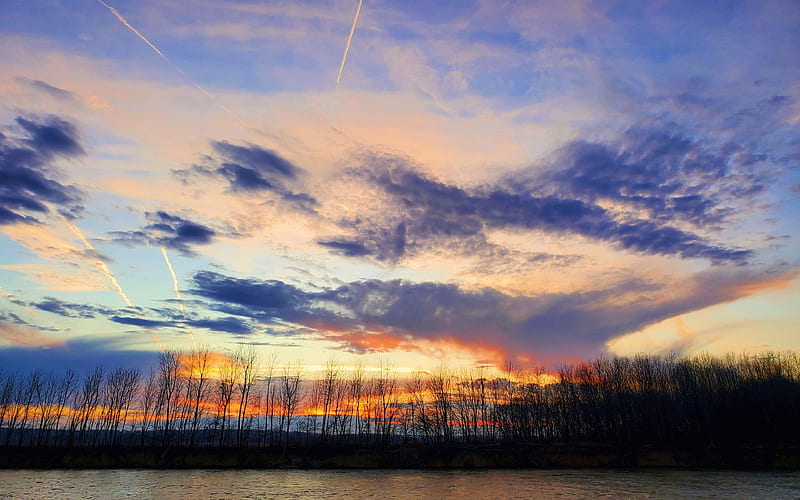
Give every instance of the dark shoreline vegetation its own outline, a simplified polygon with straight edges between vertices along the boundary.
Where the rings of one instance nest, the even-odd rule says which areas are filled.
[[[217,448],[207,447],[100,447],[96,448],[52,447],[43,448],[21,447],[0,448],[0,469],[325,469],[641,469],[658,468],[667,469],[798,470],[800,466],[800,447],[754,447],[673,449],[653,446],[628,447],[594,444],[551,444],[529,443],[486,445],[464,443],[447,445],[395,445],[382,447],[324,446],[302,447]]]
[[[159,354],[157,366],[145,376],[139,370],[94,368],[81,376],[73,372],[8,373],[0,369],[0,468],[370,468],[593,467],[620,468],[653,467],[775,469],[800,469],[800,357],[793,352],[719,357],[639,356],[628,358],[605,358],[563,367],[552,375],[540,370],[508,369],[489,378],[487,369],[438,370],[401,376],[391,369],[345,369],[332,362],[314,379],[304,379],[300,364],[279,365],[274,357],[262,363],[249,345],[228,356],[202,349],[186,353],[167,352]]]

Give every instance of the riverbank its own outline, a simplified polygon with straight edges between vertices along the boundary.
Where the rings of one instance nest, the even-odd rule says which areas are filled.
[[[58,448],[38,448],[14,447],[0,448],[0,469],[78,469],[119,468],[171,469],[207,468],[255,469],[430,469],[519,468],[543,469],[552,468],[593,468],[626,469],[650,468],[800,470],[800,448],[750,447],[676,450],[649,446],[629,448],[585,444],[580,445],[478,446],[400,446],[381,448],[291,448],[284,453],[280,448],[158,448],[154,447]]]

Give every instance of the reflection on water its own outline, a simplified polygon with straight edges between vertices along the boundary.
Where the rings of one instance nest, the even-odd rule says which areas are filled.
[[[800,472],[638,471],[557,470],[541,471],[429,471],[384,470],[376,471],[233,470],[113,470],[59,471],[0,470],[0,498],[79,498],[84,499],[149,498],[190,499],[257,498],[305,499],[334,498],[374,498],[383,500],[413,498],[439,499],[506,498],[752,498],[765,499],[800,498]]]

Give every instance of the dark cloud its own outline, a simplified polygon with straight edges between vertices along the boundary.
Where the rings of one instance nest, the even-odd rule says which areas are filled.
[[[119,231],[110,233],[115,242],[131,245],[150,245],[161,246],[179,251],[184,255],[189,256],[195,255],[192,246],[210,244],[217,233],[208,226],[162,211],[146,212],[145,216],[148,224],[138,231]]]
[[[606,342],[617,336],[636,331],[668,318],[740,298],[759,289],[786,283],[797,275],[796,270],[780,269],[759,274],[742,271],[716,270],[700,273],[681,283],[657,285],[640,281],[623,282],[602,290],[529,296],[510,295],[490,288],[467,290],[447,283],[413,283],[401,280],[384,281],[374,280],[354,282],[319,292],[305,292],[292,285],[277,281],[234,278],[211,272],[200,272],[195,275],[192,293],[217,301],[211,306],[239,316],[293,323],[305,331],[311,329],[334,338],[355,350],[375,349],[375,344],[367,342],[373,334],[413,343],[416,339],[453,340],[469,345],[491,345],[508,353],[558,352],[562,355],[572,355],[576,352],[596,354],[604,350]]]
[[[173,319],[154,319],[139,317],[112,315],[108,319],[116,323],[137,326],[145,328],[183,328],[187,326],[195,328],[204,328],[212,331],[235,334],[236,335],[246,335],[252,333],[253,329],[249,323],[237,317],[230,317],[190,319],[177,318]]]
[[[656,219],[623,218],[596,203],[576,198],[534,193],[525,186],[486,186],[471,191],[434,180],[411,168],[401,161],[376,157],[368,160],[369,166],[356,171],[356,175],[381,188],[396,204],[397,210],[384,221],[346,220],[341,224],[355,230],[361,235],[359,243],[382,259],[395,260],[423,248],[454,240],[473,241],[472,248],[486,245],[485,232],[490,229],[535,230],[578,235],[613,244],[619,248],[645,254],[678,256],[684,258],[704,258],[716,262],[744,262],[753,252],[711,244],[695,234],[667,225]],[[688,212],[702,205],[703,201],[682,196],[672,202]]]
[[[53,297],[44,297],[43,301],[27,303],[20,303],[37,309],[69,318],[90,319],[104,318],[116,323],[147,328],[183,328],[187,326],[195,328],[205,328],[213,331],[243,335],[251,333],[253,329],[251,325],[239,317],[230,316],[211,318],[188,318],[183,314],[169,308],[144,310],[139,308],[136,316],[130,316],[130,309],[124,311],[87,304],[80,304],[63,301]],[[33,326],[13,313],[5,314],[0,310],[0,321],[6,321],[27,326]]]
[[[628,130],[618,142],[609,144],[575,141],[568,144],[559,151],[548,169],[550,173],[533,180],[537,190],[555,192],[589,202],[608,200],[633,208],[645,210],[653,220],[661,222],[687,222],[697,226],[711,226],[725,221],[733,212],[730,201],[744,192],[751,196],[765,189],[764,180],[752,172],[755,167],[767,159],[766,155],[750,154],[733,144],[712,147],[676,133],[659,129],[633,128]]]
[[[229,333],[237,335],[246,335],[252,333],[252,328],[247,322],[235,317],[222,317],[224,318],[210,319],[202,319],[190,320],[186,322],[189,326],[197,328],[203,328],[214,331]]]
[[[267,281],[233,278],[209,271],[200,271],[194,275],[193,279],[195,287],[191,289],[191,293],[225,303],[230,303],[263,311],[285,311],[299,308],[306,299],[305,294],[296,288],[279,281],[271,280]]]
[[[282,157],[276,152],[251,144],[243,146],[233,144],[227,141],[210,141],[214,155],[204,157],[205,164],[182,170],[175,170],[174,173],[184,182],[189,182],[192,176],[211,177],[221,177],[227,181],[231,192],[242,193],[274,192],[281,200],[298,210],[313,213],[317,200],[306,193],[298,192],[294,189],[303,170]]]
[[[75,94],[66,90],[54,86],[40,80],[35,80],[22,77],[17,77],[15,80],[30,87],[31,88],[45,93],[56,98],[67,101],[72,101],[76,99]]]
[[[80,143],[76,128],[70,123],[58,117],[52,116],[45,119],[38,119],[18,117],[15,125],[6,129],[15,135],[0,134],[0,224],[39,222],[35,215],[49,212],[46,202],[57,206],[63,215],[70,217],[81,210],[80,202],[83,196],[78,188],[64,185],[53,178],[56,174],[52,163],[58,158],[75,158],[86,154]]]
[[[85,151],[80,144],[77,131],[73,124],[51,115],[46,122],[38,122],[20,117],[16,117],[17,124],[28,133],[29,137],[24,140],[31,148],[48,159],[58,155],[70,157],[85,155]]]
[[[241,146],[235,145],[225,141],[212,141],[211,146],[217,154],[234,164],[248,168],[261,175],[268,177],[278,177],[292,179],[296,177],[300,171],[299,168],[283,158],[273,151],[265,149],[255,145]]]
[[[2,323],[4,322],[31,328],[30,329],[35,332],[58,332],[63,330],[58,328],[41,326],[35,325],[25,320],[15,313],[6,311],[0,310],[0,328],[2,327]],[[12,302],[25,308],[25,303],[19,300],[13,299]]]
[[[317,241],[317,244],[329,248],[335,253],[346,256],[351,257],[370,255],[372,252],[361,242],[352,240],[340,239],[333,239],[331,240],[325,240]]]
[[[65,317],[90,319],[111,314],[113,314],[113,310],[101,307],[85,304],[81,304],[66,302],[53,297],[44,297],[44,300],[37,302],[31,302],[29,306],[34,307],[40,310],[60,315]]]
[[[244,167],[236,164],[224,163],[216,172],[227,178],[231,185],[231,188],[235,191],[243,190],[244,191],[254,191],[270,189],[275,189],[275,186],[263,177],[256,170]]]
[[[173,321],[148,319],[140,317],[124,316],[115,316],[117,315],[107,318],[115,323],[137,326],[145,328],[171,327],[175,325]]]
[[[4,321],[20,325],[29,326],[33,326],[29,323],[16,314],[12,312],[9,312],[0,310],[0,321]]]
[[[649,158],[633,159],[631,152],[621,153],[603,145],[575,141],[562,149],[559,160],[565,166],[551,177],[555,189],[566,191],[573,196],[592,201],[609,199],[645,209],[655,218],[668,220],[681,219],[699,225],[720,222],[728,214],[726,210],[716,208],[718,204],[715,200],[702,194],[702,186],[692,185],[691,191],[686,190],[687,183],[678,181],[685,173],[677,156],[684,157],[689,147],[688,141],[672,137],[660,137],[662,149],[659,161]],[[705,162],[709,168],[701,173],[712,181],[725,173],[726,161],[716,158]]]

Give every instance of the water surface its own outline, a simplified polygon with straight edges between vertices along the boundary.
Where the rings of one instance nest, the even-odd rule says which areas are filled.
[[[672,471],[543,470],[437,471],[381,470],[375,471],[261,470],[128,470],[0,470],[0,498],[117,499],[122,498],[217,499],[230,498],[270,498],[293,499],[345,498],[404,499],[413,498],[466,500],[474,498],[510,499],[515,498],[754,498],[763,499],[800,498],[800,472]]]

